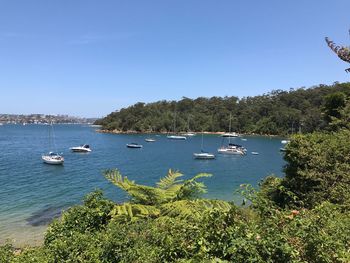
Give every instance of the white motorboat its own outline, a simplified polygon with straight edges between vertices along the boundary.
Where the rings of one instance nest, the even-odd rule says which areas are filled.
[[[42,159],[45,163],[49,164],[58,165],[62,165],[64,162],[64,157],[60,155],[57,153],[49,152],[49,154],[47,155],[42,155]]]
[[[169,135],[168,134],[167,139],[178,140],[186,140],[187,138],[188,137],[177,135]]]
[[[136,143],[130,143],[125,145],[129,148],[142,148],[143,146],[143,145]]]
[[[251,152],[252,155],[259,155],[259,153],[257,152]]]
[[[145,141],[148,142],[155,142],[156,140],[152,138],[146,138]]]
[[[281,140],[282,145],[283,144],[286,144],[290,142],[290,140]]]
[[[89,145],[87,144],[86,144],[79,146],[75,147],[71,147],[70,150],[74,152],[90,152],[92,151]]]

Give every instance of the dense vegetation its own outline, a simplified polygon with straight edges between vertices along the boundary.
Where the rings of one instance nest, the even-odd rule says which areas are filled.
[[[300,129],[304,132],[310,132],[322,130],[326,127],[329,120],[325,119],[322,113],[323,109],[326,105],[327,96],[331,94],[340,93],[347,97],[350,93],[350,83],[335,83],[331,86],[321,85],[307,89],[302,88],[288,91],[276,90],[264,95],[239,99],[236,97],[218,97],[206,98],[202,97],[195,99],[184,98],[179,101],[161,101],[153,103],[139,103],[112,113],[95,123],[102,125],[104,129],[108,130],[131,131],[148,132],[146,131],[161,132],[174,131],[174,120],[176,120],[176,131],[210,131],[212,132],[229,130],[229,119],[231,114],[232,130],[244,133],[269,134],[273,135],[280,134],[292,134]]]
[[[172,170],[153,187],[140,185],[121,175],[118,170],[110,170],[105,172],[106,179],[129,194],[130,198],[128,202],[118,204],[104,198],[102,192],[98,191],[89,194],[85,199],[83,205],[72,207],[50,225],[45,236],[44,244],[40,247],[24,249],[18,253],[10,244],[0,246],[0,262],[144,262],[291,262],[350,262],[350,101],[346,93],[336,92],[325,95],[322,110],[322,117],[325,124],[323,132],[293,135],[286,148],[285,159],[287,163],[284,178],[268,177],[261,182],[259,191],[248,185],[241,185],[241,195],[248,200],[247,205],[239,206],[231,202],[203,199],[200,195],[206,191],[203,181],[210,174],[199,174],[190,179],[182,180],[182,174]]]

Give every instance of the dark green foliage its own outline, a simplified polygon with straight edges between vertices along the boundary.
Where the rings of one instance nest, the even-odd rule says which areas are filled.
[[[46,234],[45,239],[45,243],[49,245],[52,241],[60,237],[71,236],[75,235],[77,233],[84,233],[98,231],[103,229],[111,218],[110,213],[115,204],[111,201],[104,199],[101,191],[95,191],[85,197],[83,206],[76,206],[71,208],[63,214],[61,218],[54,221],[49,227]]]
[[[14,258],[13,252],[13,248],[11,244],[6,244],[1,246],[0,247],[0,263],[4,263],[9,262]]]
[[[274,201],[281,206],[302,206],[311,208],[325,201],[327,201],[338,204],[344,204],[349,202],[350,198],[350,131],[345,129],[338,132],[326,133],[316,133],[304,135],[295,135],[287,147],[287,151],[285,154],[285,159],[288,163],[285,168],[286,175],[284,179],[267,178],[262,185],[262,191]]]
[[[289,91],[276,90],[264,95],[239,99],[235,97],[219,97],[190,99],[186,97],[179,101],[161,101],[147,104],[139,103],[112,113],[95,123],[100,124],[107,130],[150,132],[174,132],[174,118],[176,121],[176,131],[212,131],[229,131],[229,118],[232,114],[232,131],[237,131],[243,133],[272,134],[290,134],[300,130],[305,133],[324,129],[330,120],[328,116],[337,116],[338,108],[341,104],[339,94],[350,95],[350,83],[336,83],[331,86],[321,85],[308,89],[303,88]],[[326,109],[326,116],[321,115],[324,108]]]
[[[339,119],[341,116],[341,110],[345,105],[346,97],[344,93],[340,92],[336,92],[328,95],[325,98],[324,109],[325,119],[329,125],[333,118],[335,118]]]

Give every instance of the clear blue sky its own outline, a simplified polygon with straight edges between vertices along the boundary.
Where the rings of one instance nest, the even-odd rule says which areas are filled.
[[[350,45],[348,30],[350,26],[350,0],[210,0],[172,0],[122,1],[62,0],[58,1],[36,0],[0,0],[0,113],[48,113],[92,117],[101,117],[111,112],[139,101],[150,102],[164,99],[168,100],[179,99],[183,96],[194,98],[201,96],[251,96],[265,93],[274,89],[285,89],[347,81],[350,77],[344,70],[348,65],[340,60],[326,46],[324,37],[329,35],[336,43]]]

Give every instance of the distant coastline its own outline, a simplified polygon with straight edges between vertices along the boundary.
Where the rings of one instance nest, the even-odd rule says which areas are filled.
[[[141,131],[127,130],[129,131],[113,130],[99,129],[95,131],[99,133],[116,134],[142,134],[164,134],[162,135],[170,134],[174,134],[171,132],[155,132],[145,131]],[[239,137],[242,136],[255,136],[274,137],[281,137],[285,138],[285,136],[275,135],[266,134],[246,133],[239,133]],[[208,135],[221,135],[226,133],[228,133],[224,131],[214,132],[206,132],[208,131],[201,132],[191,131],[191,133],[193,133],[197,135],[202,134],[202,133]],[[177,133],[180,134],[185,134],[189,132],[184,131],[182,132]]]

